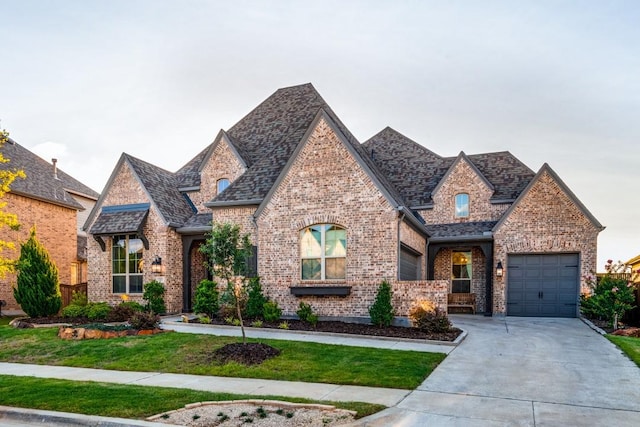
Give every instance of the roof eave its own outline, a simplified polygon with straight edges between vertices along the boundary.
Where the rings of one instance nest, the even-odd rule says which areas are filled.
[[[212,201],[204,203],[204,206],[209,208],[224,207],[240,206],[259,205],[262,203],[263,199],[246,199],[248,200],[230,201]]]

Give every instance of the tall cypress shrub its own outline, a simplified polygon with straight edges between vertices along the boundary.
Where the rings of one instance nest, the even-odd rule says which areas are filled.
[[[14,297],[25,313],[31,317],[44,317],[57,314],[62,304],[57,267],[51,260],[47,251],[37,239],[35,226],[31,230],[29,239],[21,247],[21,253],[17,265],[17,283],[14,289]]]
[[[378,289],[375,301],[369,310],[372,324],[382,327],[390,326],[394,317],[394,310],[392,304],[392,291],[391,286],[387,280],[383,280]]]

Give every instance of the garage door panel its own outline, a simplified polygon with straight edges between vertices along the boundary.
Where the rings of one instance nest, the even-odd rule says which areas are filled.
[[[532,255],[508,255],[507,272],[507,315],[517,316],[575,317],[577,305],[579,280],[578,272],[579,254],[534,254]]]

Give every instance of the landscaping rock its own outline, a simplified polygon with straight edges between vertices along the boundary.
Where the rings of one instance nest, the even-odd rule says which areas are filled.
[[[613,332],[613,335],[632,337],[640,338],[640,328],[630,327],[631,328],[619,329]]]

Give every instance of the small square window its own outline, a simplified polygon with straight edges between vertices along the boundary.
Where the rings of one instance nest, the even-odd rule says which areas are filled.
[[[455,196],[455,216],[461,218],[469,216],[469,195],[465,193],[460,193]]]

